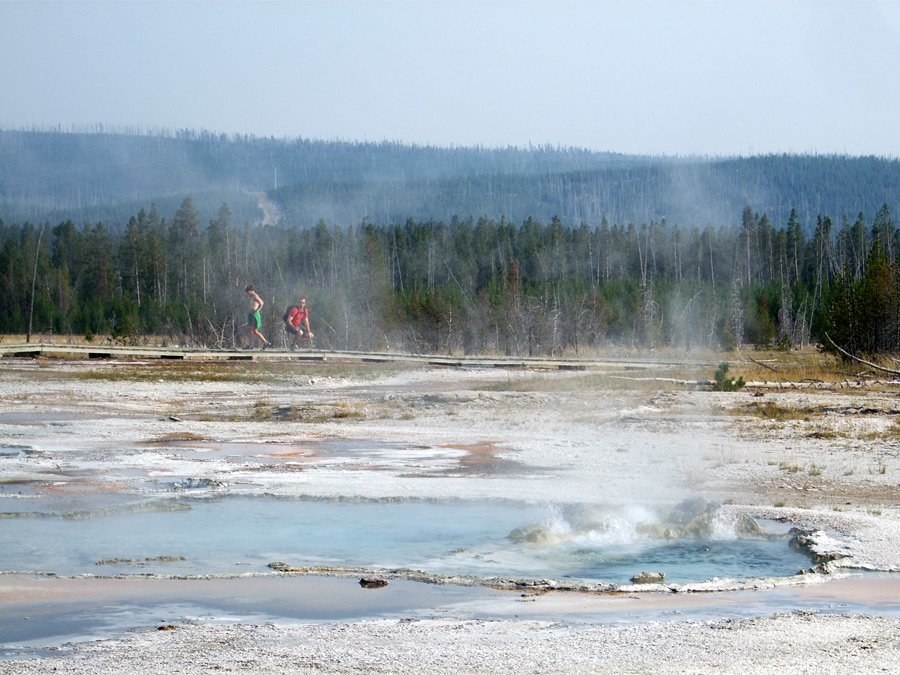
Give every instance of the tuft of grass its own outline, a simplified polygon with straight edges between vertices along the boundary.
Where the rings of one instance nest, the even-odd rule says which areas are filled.
[[[360,419],[365,417],[365,411],[361,409],[358,405],[343,402],[339,402],[334,405],[332,416],[335,419]]]
[[[814,462],[810,467],[808,471],[808,475],[816,477],[822,475],[822,471]]]
[[[869,475],[886,475],[887,471],[887,466],[882,460],[877,465],[869,468]]]
[[[271,420],[275,418],[275,407],[269,400],[262,399],[255,402],[251,408],[250,413],[250,418],[254,420],[261,421]]]
[[[807,433],[808,438],[832,440],[844,436],[844,435],[833,430],[822,427],[819,427]]]
[[[773,503],[773,506],[777,508],[781,508],[785,506],[787,501],[783,500],[778,500]]]
[[[781,462],[779,465],[779,469],[786,471],[790,473],[798,473],[802,470],[800,466],[796,465],[791,465],[785,462]]]

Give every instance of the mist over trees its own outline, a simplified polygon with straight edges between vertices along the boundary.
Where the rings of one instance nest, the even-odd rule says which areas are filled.
[[[897,350],[899,329],[896,257],[900,244],[887,203],[877,212],[870,227],[862,213],[835,226],[828,216],[819,216],[813,236],[806,237],[795,212],[780,226],[745,205],[738,224],[699,228],[659,222],[570,226],[562,220],[451,219],[447,222],[406,220],[403,224],[331,226],[322,221],[313,228],[237,225],[227,204],[203,224],[190,196],[168,217],[152,205],[129,219],[121,235],[112,235],[102,222],[78,227],[71,220],[40,225],[0,224],[0,333],[25,333],[31,320],[35,334],[109,335],[135,343],[144,335],[165,335],[175,344],[231,347],[246,343],[246,283],[253,283],[265,301],[263,333],[280,338],[282,312],[301,297],[307,297],[319,348],[408,351],[418,353],[583,354],[612,343],[645,350],[666,346],[730,348],[745,344],[789,347],[804,344],[826,332],[840,344],[863,354]],[[31,316],[31,280],[37,279]]]
[[[783,224],[793,210],[808,237],[821,213],[838,219],[861,212],[874,215],[885,201],[895,213],[900,206],[900,161],[885,158],[801,155],[725,158],[636,156],[557,147],[504,148],[411,146],[392,142],[368,143],[251,137],[189,131],[143,134],[97,128],[81,132],[0,130],[0,216],[7,222],[41,222],[54,209],[55,218],[81,223],[102,221],[117,234],[132,215],[154,202],[162,213],[171,214],[190,195],[203,223],[215,217],[220,204],[228,203],[235,223],[262,221],[256,193],[264,193],[280,210],[283,226],[313,227],[322,219],[330,226],[360,223],[403,223],[407,220],[448,222],[454,216],[522,222],[529,217],[548,223],[555,215],[570,226],[598,226],[604,215],[612,223],[646,223],[663,220],[689,227],[732,225],[745,204]]]
[[[782,156],[723,159],[638,157],[560,148],[432,148],[394,144],[262,139],[189,132],[153,135],[0,130],[0,332],[66,335],[110,335],[125,342],[161,334],[178,344],[229,347],[246,342],[244,286],[252,282],[265,300],[263,332],[278,338],[283,309],[303,295],[308,299],[318,347],[439,353],[578,354],[612,343],[640,349],[802,345],[814,340],[865,355],[900,351],[900,239],[892,217],[900,185],[899,162],[881,158]],[[277,225],[261,223],[261,202],[281,213]]]

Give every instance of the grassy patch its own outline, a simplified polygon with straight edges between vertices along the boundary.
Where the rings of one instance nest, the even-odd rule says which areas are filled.
[[[176,383],[201,382],[269,383],[298,377],[316,379],[327,377],[339,379],[358,379],[367,380],[392,374],[401,370],[402,366],[381,366],[346,364],[281,362],[230,362],[226,361],[206,362],[176,361],[160,360],[156,362],[130,363],[126,361],[113,361],[99,364],[91,363],[89,367],[68,372],[58,372],[54,375],[80,380],[96,380],[114,382]]]
[[[278,421],[320,423],[336,420],[349,420],[366,419],[370,416],[368,409],[360,403],[346,402],[341,401],[326,403],[308,403],[293,405],[276,405],[266,400],[261,400],[254,403],[249,412],[250,418],[255,421]]]
[[[859,369],[852,363],[848,364],[833,356],[822,353],[812,347],[802,350],[781,351],[777,350],[752,350],[752,356],[758,363],[741,365],[741,371],[747,381],[787,382],[835,382],[855,377]]]
[[[884,440],[900,440],[900,423],[895,421],[886,429],[878,431],[872,431],[858,434],[858,438],[861,440],[873,441]]]
[[[172,432],[155,438],[153,442],[158,443],[166,443],[184,441],[201,441],[206,440],[202,435],[189,432]]]
[[[159,383],[210,382],[245,382],[250,383],[269,382],[277,379],[277,373],[272,372],[268,366],[254,368],[251,364],[209,363],[199,364],[185,363],[123,364],[118,361],[88,370],[66,374],[73,379],[115,382]]]
[[[764,403],[752,403],[736,411],[764,419],[779,421],[806,420],[817,413],[814,409],[805,407],[803,408],[796,408],[784,406],[774,402],[766,402]]]
[[[807,437],[817,439],[821,439],[830,440],[842,437],[846,435],[821,426],[807,433]]]

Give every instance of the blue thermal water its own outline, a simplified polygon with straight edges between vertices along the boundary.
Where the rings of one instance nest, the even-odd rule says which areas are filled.
[[[738,539],[733,536],[715,540],[661,540],[638,536],[632,526],[615,527],[605,523],[601,531],[573,532],[557,508],[511,502],[327,501],[234,497],[219,500],[181,499],[177,508],[87,517],[45,516],[0,518],[0,571],[31,571],[61,574],[226,574],[268,571],[268,562],[283,562],[293,567],[314,566],[360,566],[368,568],[409,568],[438,574],[594,580],[624,584],[640,570],[663,571],[670,582],[702,581],[714,577],[761,577],[790,575],[811,564],[808,557],[789,548],[785,540]],[[555,536],[541,543],[516,543],[508,537],[514,529],[540,522]]]

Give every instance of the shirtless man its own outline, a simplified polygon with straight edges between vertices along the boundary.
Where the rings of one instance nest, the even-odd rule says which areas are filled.
[[[248,327],[250,343],[245,349],[249,349],[253,348],[254,338],[257,337],[262,341],[264,349],[273,345],[264,336],[260,331],[261,325],[261,316],[260,311],[264,303],[260,296],[256,293],[253,284],[247,286],[245,290],[251,299],[251,309],[248,315]]]
[[[299,305],[290,307],[284,317],[286,331],[293,336],[290,348],[293,351],[298,345],[299,340],[305,335],[310,340],[314,337],[309,326],[308,315],[308,311],[305,298],[300,300]]]

